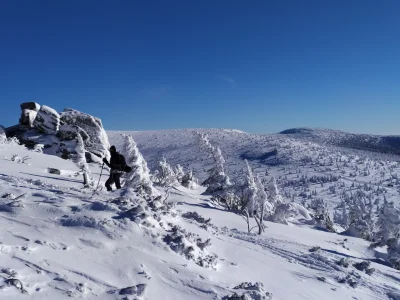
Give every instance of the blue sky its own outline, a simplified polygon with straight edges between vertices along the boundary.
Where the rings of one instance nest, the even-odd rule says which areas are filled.
[[[339,0],[315,1],[235,1],[173,1],[100,1],[32,1],[0,1],[0,125],[12,125],[18,121],[21,102],[36,101],[61,111],[68,106],[100,117],[107,129],[134,130],[211,127],[234,128],[257,133],[271,133],[294,127],[323,127],[355,132],[386,134],[400,134],[400,32],[400,1]]]

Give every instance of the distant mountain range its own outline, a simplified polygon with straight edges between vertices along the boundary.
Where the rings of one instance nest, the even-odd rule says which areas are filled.
[[[349,133],[337,130],[313,128],[295,128],[286,130],[279,133],[281,135],[290,136],[291,138],[315,142],[316,143],[341,147],[355,149],[370,151],[384,153],[400,155],[400,136],[385,136],[366,134],[359,134]]]

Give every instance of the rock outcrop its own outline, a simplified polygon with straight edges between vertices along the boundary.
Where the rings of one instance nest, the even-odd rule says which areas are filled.
[[[110,146],[107,135],[103,127],[101,120],[88,114],[73,109],[67,108],[61,113],[61,120],[64,125],[62,126],[73,126],[77,128],[83,139],[85,143],[85,148],[90,152],[96,155],[101,157],[108,154],[108,150]],[[72,127],[69,127],[68,131]],[[63,131],[64,129],[68,127],[64,127]]]
[[[22,126],[26,126],[30,128],[34,126],[33,124],[38,112],[41,108],[40,105],[34,102],[25,102],[27,103],[22,103],[20,106],[22,111],[21,116],[19,120],[19,124]]]
[[[53,109],[45,105],[41,106],[35,102],[27,102],[21,104],[21,116],[19,120],[19,124],[10,128],[14,129],[8,131],[0,129],[0,140],[3,132],[7,132],[7,136],[16,136],[27,148],[34,148],[36,144],[43,144],[44,148],[43,152],[47,154],[60,156],[65,159],[74,159],[76,155],[77,139],[79,134],[81,136],[85,146],[85,155],[88,161],[100,161],[100,157],[109,157],[108,150],[110,146],[107,135],[103,127],[100,119],[76,110],[67,108],[60,114]]]
[[[33,125],[36,129],[45,134],[55,134],[59,131],[60,125],[60,115],[53,109],[47,106],[43,105],[40,109],[35,119],[34,120]]]

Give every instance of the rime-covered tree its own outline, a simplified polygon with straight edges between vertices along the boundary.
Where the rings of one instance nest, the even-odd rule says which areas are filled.
[[[176,180],[181,183],[182,183],[182,180],[185,174],[183,167],[179,164],[177,164],[174,169],[174,174],[175,172]]]
[[[392,266],[398,270],[400,270],[400,210],[395,206],[393,202],[389,202],[385,199],[384,203],[380,209],[378,219],[376,223],[378,229],[375,235],[375,240],[378,241],[370,246],[374,247],[383,246],[387,246],[387,259],[392,265]]]
[[[375,235],[375,240],[377,241],[373,246],[383,246],[387,245],[388,241],[392,239],[398,238],[400,234],[400,210],[395,206],[393,202],[388,202],[386,199],[379,211],[378,218],[376,223],[377,231]]]
[[[225,161],[222,155],[220,148],[212,146],[207,136],[201,133],[197,133],[197,137],[199,145],[201,150],[207,153],[208,157],[212,158],[214,166],[210,171],[209,176],[203,183],[203,185],[207,186],[207,193],[218,195],[223,197],[224,193],[230,188],[232,187],[232,182],[231,184],[229,177],[225,173],[224,169],[224,165]]]
[[[78,132],[77,136],[76,155],[75,162],[82,172],[84,177],[84,184],[88,186],[94,185],[93,184],[93,179],[91,175],[91,172],[87,163],[85,153],[86,153],[85,149],[85,145],[82,137]]]
[[[259,230],[257,234],[261,234],[264,230],[264,225],[263,223],[266,216],[266,215],[270,215],[273,211],[274,207],[273,203],[269,202],[270,198],[270,192],[268,189],[268,193],[263,183],[257,175],[255,182],[257,190],[256,195],[255,202],[255,206],[254,217],[256,221]]]
[[[335,209],[334,216],[334,223],[335,223],[339,225],[345,230],[346,230],[349,228],[350,222],[348,211],[348,210],[346,207],[346,202],[344,201],[342,201],[339,206]]]
[[[252,170],[246,159],[247,173],[244,184],[240,187],[238,192],[241,204],[240,212],[247,224],[248,232],[251,232],[250,221],[251,217],[253,217],[256,213],[257,206],[256,204],[256,200],[258,189]]]
[[[309,208],[311,209],[313,217],[317,224],[319,226],[328,230],[329,231],[335,232],[335,230],[328,211],[327,205],[323,199],[319,198],[316,198],[311,201]]]
[[[373,213],[373,206],[371,202],[366,202],[363,198],[362,194],[358,193],[352,196],[348,204],[349,208],[349,226],[345,233],[351,236],[359,237],[367,240],[372,241],[374,235],[375,227],[375,219]]]
[[[278,185],[277,187],[276,179],[273,177],[271,181],[269,182],[268,187],[268,201],[272,207],[274,207],[283,202],[282,197],[279,192]]]
[[[193,174],[192,170],[190,170],[182,176],[181,182],[182,186],[183,186],[189,189],[194,189],[198,184],[198,180]]]
[[[153,176],[154,180],[153,180],[156,185],[163,186],[163,187],[173,185],[177,183],[177,176],[173,167],[167,162],[165,158],[164,158],[159,161],[157,169],[154,174]]]
[[[124,152],[126,160],[127,165],[132,166],[132,172],[128,173],[126,177],[125,186],[132,188],[136,190],[141,193],[144,193],[151,196],[154,192],[153,184],[150,178],[150,172],[147,166],[147,163],[138,149],[136,144],[131,135],[124,135],[125,140],[124,145]]]
[[[0,125],[0,144],[3,144],[7,142],[7,137],[5,132],[5,128],[4,127]]]
[[[283,199],[279,191],[276,180],[274,176],[269,183],[267,188],[268,192],[268,201],[270,208],[270,212],[268,218],[268,220],[275,223],[288,224],[287,219],[298,214],[298,211],[294,205],[290,203],[284,203]]]

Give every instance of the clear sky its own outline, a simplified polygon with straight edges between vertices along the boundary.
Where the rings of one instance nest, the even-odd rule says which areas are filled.
[[[0,6],[0,124],[8,126],[18,122],[21,102],[33,101],[50,106],[61,112],[67,106],[101,117],[106,129],[135,130],[210,127],[239,129],[250,132],[271,133],[294,127],[323,127],[355,132],[386,134],[400,134],[400,1],[340,0],[313,1],[289,0],[277,1],[257,0],[252,1],[220,0],[185,1],[165,0],[116,1],[62,0],[2,0]]]

